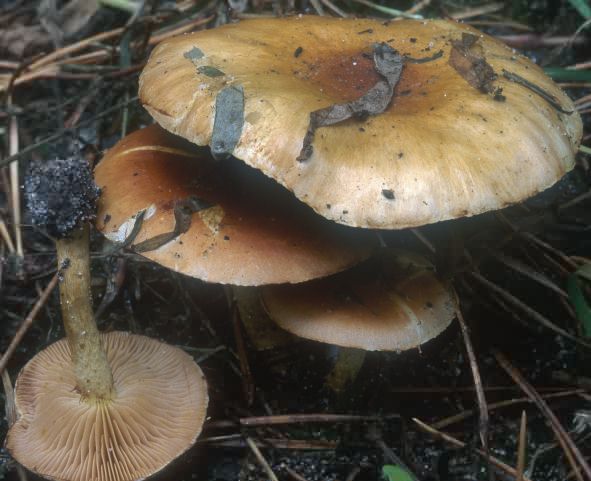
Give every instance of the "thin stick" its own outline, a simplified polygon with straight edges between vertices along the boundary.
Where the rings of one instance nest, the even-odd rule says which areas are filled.
[[[4,353],[0,359],[0,373],[3,373],[9,360],[14,353],[19,344],[39,312],[45,304],[49,296],[58,283],[59,276],[59,272],[56,272],[48,284],[45,288],[29,313],[21,325]]]
[[[460,326],[474,381],[479,412],[479,431],[480,439],[486,455],[487,462],[490,462],[490,456],[488,438],[489,419],[488,408],[482,384],[482,381],[472,343],[469,335],[469,331],[462,314],[456,294],[456,302],[458,306],[457,311],[457,316]],[[489,465],[489,475],[492,475],[492,472]]]
[[[503,2],[492,3],[486,4],[482,6],[472,8],[468,8],[459,12],[452,14],[451,17],[456,20],[461,20],[469,18],[488,14],[493,13],[501,9],[505,6]]]
[[[252,451],[258,461],[268,476],[271,481],[279,481],[268,462],[264,457],[252,438],[246,437],[246,441],[249,447]]]
[[[523,481],[524,474],[526,453],[527,429],[527,417],[525,409],[522,413],[520,426],[519,439],[518,449],[517,472],[517,476],[516,481]]]
[[[344,11],[338,7],[330,0],[321,0],[322,4],[326,6],[326,7],[330,9],[338,15],[343,18],[347,18],[349,15]]]
[[[435,253],[436,253],[436,249],[434,246],[419,229],[415,228],[411,228],[410,231],[427,247],[430,252]]]
[[[578,479],[583,480],[577,468],[575,460],[579,463],[587,477],[587,479],[591,479],[591,468],[581,452],[553,412],[537,391],[529,383],[501,352],[495,350],[493,353],[498,363],[516,383],[538,407],[542,413],[549,421],[557,439],[561,445]]]
[[[0,218],[0,235],[3,239],[10,253],[13,254],[15,251],[14,245],[9,233],[9,232],[3,219]]]
[[[287,466],[286,465],[285,470],[290,477],[291,477],[296,481],[308,481],[307,479],[302,476],[298,473]]]
[[[29,66],[29,70],[34,70],[42,66],[46,66],[54,61],[71,53],[76,52],[94,43],[110,39],[111,38],[116,37],[123,33],[126,30],[123,28],[117,28],[106,32],[102,32],[93,36],[85,38],[80,41],[56,50],[34,62]]]
[[[450,416],[431,425],[437,429],[442,429],[451,425],[469,418],[476,413],[474,410],[468,409],[457,414]],[[488,404],[488,408],[489,412],[496,409],[507,407],[522,403],[531,403],[532,401],[527,397],[518,398],[501,401],[494,403]],[[585,389],[579,389],[581,388],[568,391],[549,394],[542,396],[545,399],[550,399],[581,394],[585,392]]]
[[[459,448],[465,448],[467,444],[455,438],[450,435],[437,430],[427,424],[416,418],[411,418],[419,427],[419,428],[435,437]],[[502,471],[516,478],[518,473],[515,469],[496,458],[490,455],[490,463]],[[481,449],[475,449],[474,451],[483,457],[487,456]],[[524,477],[524,481],[532,481],[528,478]]]
[[[503,289],[476,272],[470,272],[469,275],[483,285],[501,297],[510,304],[524,312],[542,325],[569,339],[578,344],[587,348],[591,348],[591,343],[583,340],[571,334],[551,321],[535,310]]]
[[[16,252],[17,256],[22,258],[24,255],[21,229],[22,215],[21,204],[20,200],[19,167],[18,162],[14,162],[10,166],[11,201],[12,207],[14,235],[16,246]],[[10,116],[9,131],[9,155],[15,155],[19,150],[18,121],[16,115]],[[8,95],[7,107],[12,107],[12,96]]]
[[[58,139],[74,129],[62,128],[54,133],[33,144],[29,144],[18,152],[5,158],[0,160],[0,168],[19,159],[27,153],[34,151],[40,147]],[[127,102],[120,103],[106,109],[98,114],[79,122],[77,128],[90,124],[101,118],[110,115],[130,103],[137,101],[140,97],[135,96]]]
[[[372,422],[383,420],[383,417],[375,416],[341,415],[341,414],[291,414],[283,415],[265,416],[241,418],[239,423],[243,426],[264,426],[290,424],[303,423],[327,423],[350,422]]]
[[[424,8],[430,5],[431,4],[431,0],[420,0],[419,2],[412,7],[406,10],[406,13],[410,14],[414,14],[417,13]]]

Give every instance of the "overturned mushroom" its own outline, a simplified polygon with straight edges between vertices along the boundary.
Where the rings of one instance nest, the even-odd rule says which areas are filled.
[[[415,21],[381,22],[376,20],[303,17],[252,20],[169,39],[155,49],[140,79],[140,97],[145,107],[161,126],[199,145],[210,145],[219,156],[232,154],[282,184],[319,213],[336,222],[358,227],[403,228],[476,214],[518,202],[551,186],[572,167],[583,129],[570,99],[534,64],[505,45],[465,25],[444,21]]]
[[[200,370],[191,357],[179,349],[145,337],[123,333],[100,334],[97,329],[91,306],[88,230],[87,220],[93,219],[97,191],[86,163],[70,159],[59,161],[48,161],[33,167],[25,184],[26,195],[34,222],[55,236],[61,280],[60,301],[67,338],[51,345],[39,353],[23,368],[16,382],[15,401],[18,418],[7,435],[7,447],[17,461],[41,476],[62,481],[136,481],[157,472],[189,448],[201,431],[208,399],[206,385]]]
[[[81,395],[73,367],[70,348],[66,340],[58,341],[39,353],[23,368],[17,380],[15,402],[20,417],[8,434],[7,446],[13,456],[22,464],[41,476],[53,479],[73,481],[118,481],[139,480],[158,472],[194,444],[204,422],[208,400],[206,384],[201,371],[192,358],[180,349],[146,337],[120,332],[111,332],[100,337],[113,375],[112,393],[109,399],[99,398],[90,399]]]
[[[301,282],[341,271],[369,257],[375,241],[371,234],[330,223],[294,198],[289,192],[252,169],[232,159],[216,163],[205,149],[198,150],[184,143],[158,126],[154,125],[129,135],[108,152],[95,170],[95,178],[102,191],[98,213],[97,227],[111,240],[130,243],[130,247],[144,256],[178,272],[210,282],[237,285]]]

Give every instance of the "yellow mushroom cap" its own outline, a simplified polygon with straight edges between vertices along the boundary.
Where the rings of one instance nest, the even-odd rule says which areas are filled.
[[[21,370],[15,388],[15,400],[18,418],[7,435],[7,448],[17,461],[32,471],[46,478],[64,481],[133,481],[143,479],[159,471],[193,445],[204,423],[208,401],[207,386],[200,369],[191,357],[180,349],[143,336],[119,332],[102,334],[102,341],[113,373],[114,393],[112,400],[93,401],[82,399],[76,388],[76,381],[67,340],[60,340],[39,353]]]
[[[373,258],[345,272],[326,278],[291,286],[266,286],[261,289],[261,300],[271,319],[284,329],[298,336],[340,346],[383,351],[404,350],[419,346],[443,332],[455,317],[456,309],[453,296],[449,288],[436,278],[432,264],[418,255],[391,249],[384,249]]]
[[[179,140],[156,124],[127,136],[107,153],[95,170],[95,181],[102,191],[97,213],[97,228],[110,239],[122,242],[132,233],[139,211],[145,211],[141,227],[131,246],[144,256],[175,271],[211,282],[238,285],[258,285],[272,283],[301,282],[341,271],[367,258],[375,245],[375,237],[368,232],[362,232],[329,222],[295,199],[291,193],[258,172],[233,159],[215,162],[206,149],[187,149],[186,142],[179,144]],[[177,223],[175,212],[179,202],[191,198],[204,208],[188,214],[190,224],[186,231],[168,238],[160,245],[141,250],[141,245],[174,231]]]
[[[468,26],[442,20],[381,22],[376,20],[304,16],[276,19],[256,19],[168,39],[154,50],[140,80],[140,101],[161,126],[199,145],[211,145],[220,94],[235,91],[234,106],[243,94],[243,123],[232,154],[293,191],[298,198],[329,219],[352,226],[390,229],[417,226],[497,209],[522,200],[551,186],[572,168],[582,133],[581,120],[572,102],[538,66],[500,42]],[[298,161],[313,111],[360,98],[381,78],[374,66],[371,49],[384,42],[407,58],[392,100],[383,113],[317,128],[310,159]],[[476,66],[486,64],[493,70],[495,95],[474,87]],[[476,38],[473,65],[457,47],[466,33]]]

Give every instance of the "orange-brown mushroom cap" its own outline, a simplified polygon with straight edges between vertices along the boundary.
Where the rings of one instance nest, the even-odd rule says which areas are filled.
[[[190,214],[188,229],[157,247],[141,251],[142,255],[171,269],[210,282],[238,285],[253,285],[300,282],[328,275],[345,269],[369,257],[376,239],[367,232],[360,232],[327,221],[293,197],[291,193],[256,171],[233,159],[215,162],[206,149],[189,148],[156,124],[127,136],[108,152],[95,170],[96,183],[102,190],[97,217],[97,228],[110,239],[122,242],[132,233],[139,211],[145,211],[141,227],[131,246],[136,249],[147,241],[174,231],[176,223],[175,212],[179,202],[191,198],[204,207]]]
[[[200,369],[191,357],[180,349],[146,337],[120,332],[112,332],[102,336],[103,344],[113,373],[114,395],[110,401],[91,401],[82,399],[76,388],[76,381],[67,340],[60,340],[39,353],[21,370],[15,388],[15,400],[18,418],[8,433],[7,447],[17,461],[32,471],[46,478],[64,481],[133,481],[146,478],[164,467],[193,445],[202,428],[208,403],[207,386]]]
[[[466,25],[443,21],[385,21],[304,16],[278,19],[256,19],[176,37],[161,43],[153,52],[140,80],[140,99],[152,116],[165,128],[197,144],[211,144],[220,92],[243,91],[243,123],[233,154],[293,191],[295,195],[328,219],[355,227],[404,228],[485,212],[518,202],[551,186],[572,167],[582,133],[581,120],[568,96],[535,64],[498,41]],[[384,113],[317,128],[312,153],[307,161],[297,162],[313,111],[360,98],[381,78],[373,65],[372,48],[383,41],[407,58],[392,100]],[[492,70],[488,79],[496,95],[476,87],[479,68],[486,63]],[[452,52],[466,33],[476,37],[476,44],[467,57]]]
[[[292,286],[266,286],[261,289],[261,299],[271,319],[284,329],[298,336],[336,345],[371,350],[404,350],[416,347],[435,337],[448,327],[456,313],[454,298],[449,288],[436,278],[432,264],[420,256],[392,249],[385,249],[373,258],[354,268],[330,277]]]

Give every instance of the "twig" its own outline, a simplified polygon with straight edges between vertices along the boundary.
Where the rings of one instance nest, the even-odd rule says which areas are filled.
[[[460,326],[473,377],[479,411],[479,431],[480,439],[486,455],[487,463],[490,463],[490,456],[488,438],[489,419],[488,408],[482,384],[482,381],[472,343],[469,335],[469,331],[464,319],[459,305],[459,301],[456,293],[457,316]],[[489,464],[488,470],[489,474],[489,480],[492,475],[492,471]]]
[[[338,414],[289,414],[287,415],[280,415],[252,417],[241,418],[239,423],[243,426],[264,426],[290,424],[303,423],[327,423],[350,422],[372,422],[383,420],[383,417],[375,416],[342,415]]]
[[[450,435],[437,430],[427,424],[416,418],[412,418],[415,423],[424,431],[439,439],[447,442],[459,448],[465,448],[467,444],[455,438]],[[490,463],[502,471],[516,478],[518,473],[515,469],[496,458],[490,455]],[[484,457],[487,455],[481,449],[475,449],[475,452]],[[528,478],[524,477],[524,481],[532,481]]]
[[[432,0],[421,0],[412,7],[406,10],[407,15],[408,14],[413,14],[417,13],[424,8],[425,8],[430,5]]]
[[[463,392],[470,393],[475,390],[475,386],[459,386],[457,387],[404,387],[391,389],[390,392],[395,393],[410,393],[414,394],[437,393],[461,393]],[[491,391],[513,391],[517,389],[513,386],[484,386],[483,388],[485,392]],[[555,386],[553,387],[542,387],[536,388],[540,392],[566,392],[571,390],[562,386]]]
[[[377,447],[381,449],[386,459],[391,463],[397,465],[404,470],[405,470],[409,478],[413,481],[418,481],[417,477],[410,469],[402,459],[385,443],[383,439],[380,431],[376,425],[371,425],[368,430],[367,434],[367,438],[375,443]]]
[[[64,57],[69,54],[80,50],[95,43],[113,38],[118,36],[124,32],[125,28],[117,28],[106,32],[102,32],[96,35],[82,39],[80,41],[56,50],[34,62],[29,66],[29,70],[34,70],[38,68],[49,64],[60,58]]]
[[[19,173],[19,167],[17,161],[10,165],[11,204],[13,216],[14,235],[16,247],[16,255],[21,258],[24,256],[21,226],[22,216],[20,196]],[[17,116],[11,115],[9,125],[9,155],[13,155],[18,152],[19,148],[18,123]],[[12,97],[10,94],[7,99],[7,106],[10,110],[12,106]]]
[[[434,246],[419,229],[415,228],[411,228],[410,231],[417,237],[419,241],[423,243],[431,253],[436,253],[436,249]]]
[[[326,6],[326,7],[330,9],[338,15],[343,18],[346,18],[350,16],[344,11],[337,6],[330,0],[321,0],[322,4]]]
[[[18,152],[5,158],[0,160],[0,167],[2,167],[21,158],[26,154],[31,152],[48,143],[56,140],[73,130],[68,128],[61,128],[53,134],[25,147]],[[137,96],[133,97],[127,102],[120,103],[113,106],[92,117],[86,119],[78,123],[77,128],[90,124],[101,118],[108,116],[125,106],[126,104],[134,102],[138,100]]]
[[[537,406],[543,414],[549,421],[557,439],[561,445],[569,462],[580,480],[584,479],[580,475],[576,462],[578,462],[582,468],[588,479],[591,479],[591,468],[581,452],[553,412],[537,391],[528,382],[523,376],[509,361],[501,352],[495,350],[493,353],[498,363],[524,392],[528,395]]]
[[[393,17],[398,17],[414,19],[423,19],[422,15],[408,13],[404,11],[389,7],[374,3],[368,0],[352,0],[357,3],[362,4],[382,13],[384,13]]]
[[[526,264],[518,260],[500,253],[494,253],[493,257],[506,266],[520,273],[541,285],[553,291],[563,297],[568,298],[568,294],[554,283],[551,280],[541,273],[536,271]]]
[[[3,239],[10,253],[13,254],[15,251],[14,245],[9,233],[8,229],[7,229],[5,221],[1,218],[0,219],[0,235]]]
[[[527,314],[542,325],[567,338],[578,344],[587,348],[591,348],[591,343],[583,340],[571,334],[562,328],[558,326],[544,316],[497,285],[485,278],[480,274],[473,272],[469,273],[469,275],[476,280],[497,294],[510,304],[526,313]]]
[[[451,18],[457,20],[461,20],[469,18],[483,15],[493,13],[504,8],[504,2],[497,2],[495,3],[488,3],[478,7],[470,8],[451,14]]]
[[[469,409],[445,418],[431,425],[437,429],[442,429],[448,426],[467,419],[476,413],[474,410]],[[531,403],[532,401],[527,397],[518,398],[501,401],[494,403],[488,404],[488,408],[489,412],[497,409],[511,406],[522,403]],[[545,399],[550,399],[575,395],[580,394],[585,392],[585,389],[580,388],[567,391],[549,394],[542,396]]]
[[[59,272],[56,272],[46,287],[43,291],[33,307],[17,331],[14,337],[6,350],[0,359],[0,373],[3,373],[10,358],[15,351],[17,347],[34,320],[58,282]]]
[[[519,232],[520,236],[536,244],[540,247],[546,250],[556,256],[571,268],[576,270],[577,265],[567,256],[563,253],[537,237],[531,233],[527,232]]]
[[[518,449],[517,474],[516,481],[523,481],[525,465],[526,450],[527,444],[527,417],[525,409],[522,413],[520,427]]]
[[[259,442],[255,440],[255,445],[263,446],[268,445],[277,450],[319,450],[317,451],[336,450],[338,446],[338,442],[334,441],[304,440],[292,439],[264,438]],[[197,444],[211,443],[226,447],[245,447],[245,443],[241,434],[228,435],[203,438],[197,440]]]
[[[296,481],[308,481],[308,480],[287,466],[284,468],[288,475]]]
[[[245,437],[246,441],[249,447],[252,451],[258,461],[268,476],[271,481],[279,481],[268,462],[266,460],[257,446],[254,441],[249,437]]]
[[[322,5],[319,0],[310,0],[310,2],[314,8],[317,14],[321,16],[325,15]]]

